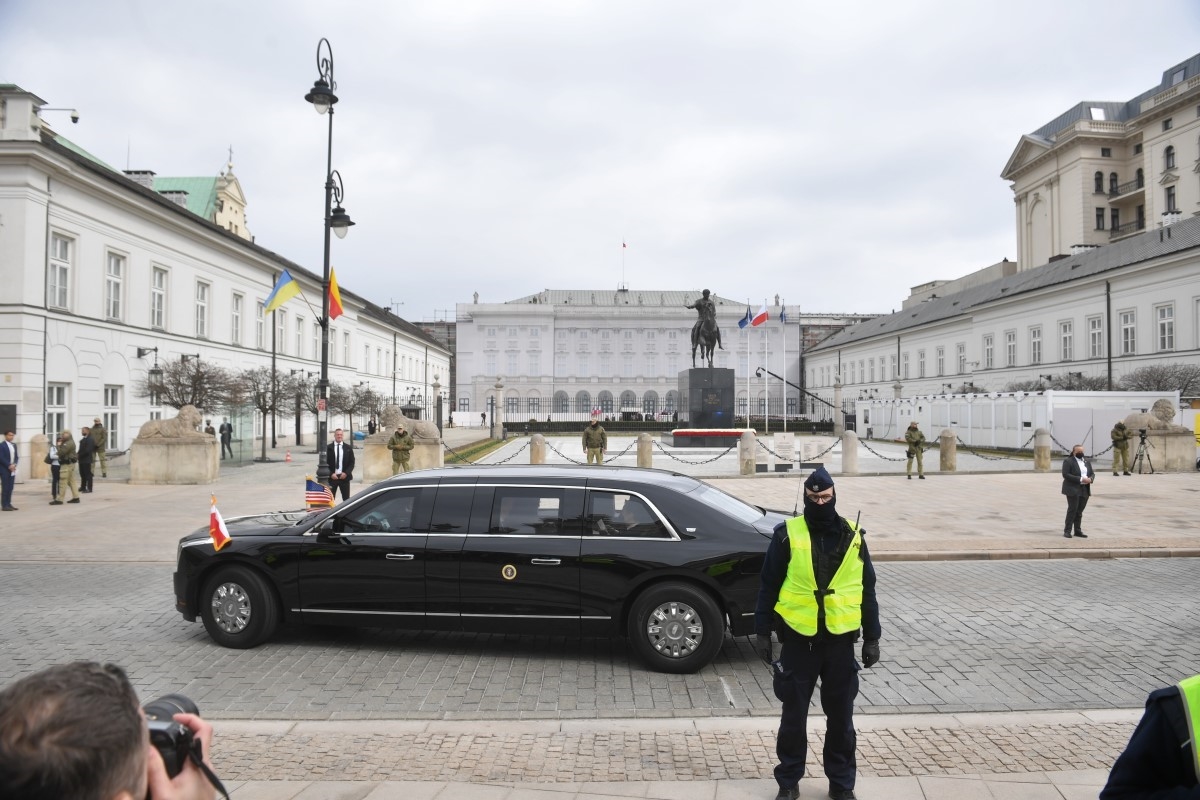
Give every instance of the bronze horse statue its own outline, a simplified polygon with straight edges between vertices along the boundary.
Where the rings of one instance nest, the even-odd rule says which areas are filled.
[[[691,333],[692,355],[693,368],[696,368],[696,352],[699,347],[701,361],[707,360],[707,366],[712,369],[714,353],[719,340],[719,336],[715,320],[708,316],[704,317],[696,322]]]

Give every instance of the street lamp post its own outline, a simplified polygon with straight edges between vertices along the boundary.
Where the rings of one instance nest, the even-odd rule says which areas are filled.
[[[322,484],[329,485],[330,470],[326,458],[326,448],[328,419],[329,313],[330,255],[331,232],[342,238],[353,223],[341,205],[343,193],[340,174],[332,169],[333,106],[339,101],[335,93],[337,85],[334,79],[334,62],[329,41],[323,37],[318,44],[317,53],[318,79],[305,97],[319,114],[328,114],[327,161],[325,189],[322,296],[321,337],[321,358],[318,391],[319,418],[317,438],[318,463],[317,478]]]

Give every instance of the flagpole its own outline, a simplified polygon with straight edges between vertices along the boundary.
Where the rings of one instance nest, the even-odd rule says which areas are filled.
[[[745,330],[746,336],[747,367],[746,374],[747,405],[746,422],[746,430],[750,430],[750,417],[751,407],[750,396],[751,392],[750,369],[750,342],[749,338],[750,334],[750,330]],[[749,299],[747,299],[747,316],[750,312]],[[746,327],[748,329],[751,327],[748,323]]]
[[[787,433],[786,397],[788,384],[787,378],[786,337],[786,299],[784,299],[781,308],[781,332],[782,352],[784,360],[782,391],[782,406],[783,432]]]
[[[764,364],[764,437],[769,431],[769,358],[769,351],[768,347],[769,341],[767,325],[763,324]]]

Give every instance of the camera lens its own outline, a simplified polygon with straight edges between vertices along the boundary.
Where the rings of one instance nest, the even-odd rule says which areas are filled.
[[[180,694],[167,694],[145,704],[143,710],[147,719],[170,722],[176,713],[187,713],[199,716],[198,706],[187,696]]]

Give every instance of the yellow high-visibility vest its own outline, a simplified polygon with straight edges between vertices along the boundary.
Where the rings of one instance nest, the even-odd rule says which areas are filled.
[[[805,519],[800,516],[788,520],[786,524],[791,550],[791,555],[786,576],[774,609],[792,629],[803,635],[812,636],[817,633],[818,619],[818,588],[813,564],[811,540]],[[820,602],[824,610],[826,629],[834,635],[858,631],[862,621],[863,579],[864,565],[860,556],[861,535],[854,523],[849,523],[854,534],[843,560],[830,582],[827,592],[821,595]]]
[[[1197,744],[1197,739],[1200,735],[1200,675],[1183,680],[1178,684],[1183,702],[1188,730],[1190,734],[1190,748],[1195,774],[1200,777],[1200,749]]]

